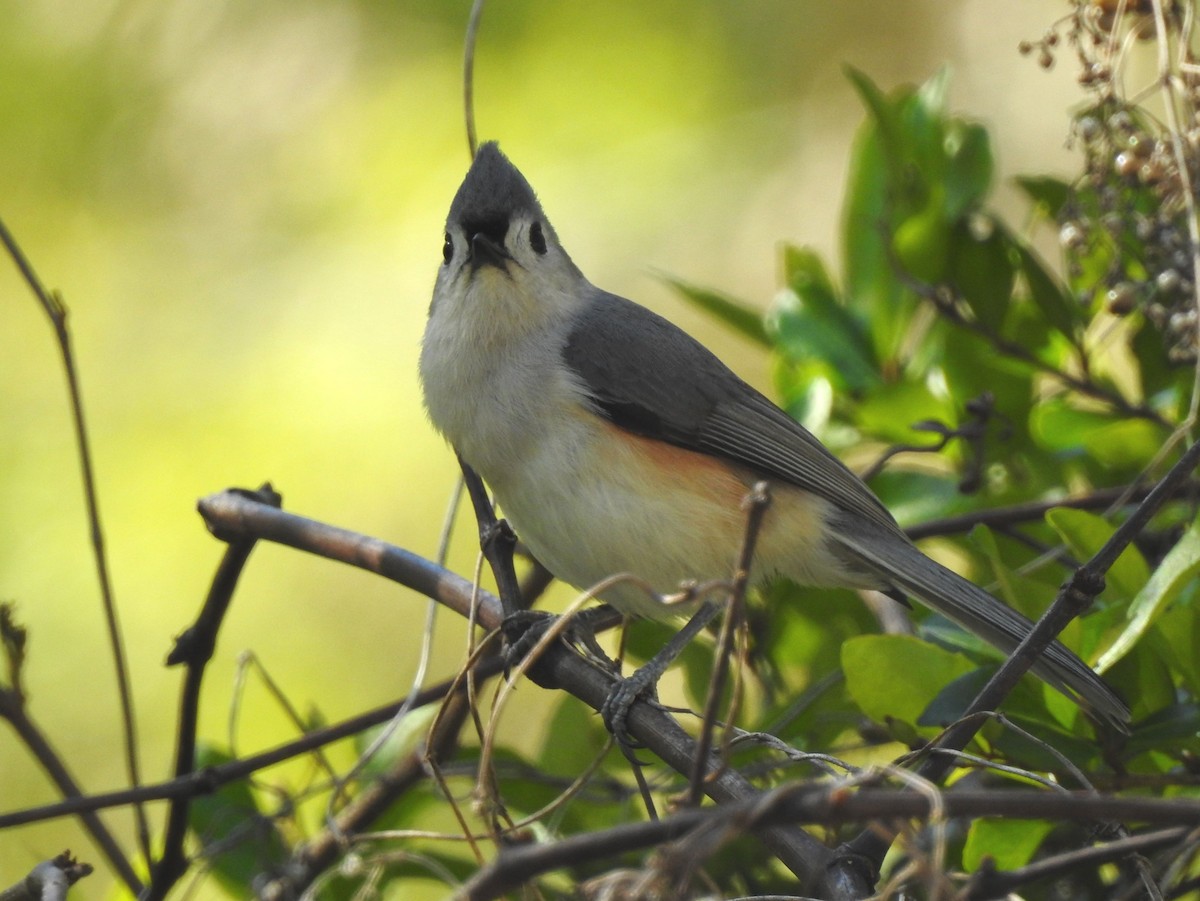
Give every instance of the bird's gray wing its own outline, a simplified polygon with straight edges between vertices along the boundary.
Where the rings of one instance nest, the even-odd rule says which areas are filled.
[[[562,355],[598,413],[627,431],[684,448],[724,458],[768,477],[802,488],[833,503],[829,536],[847,557],[1009,653],[1033,627],[1028,620],[977,586],[922,554],[905,536],[876,496],[808,431],[738,377],[703,346],[666,320],[624,298],[597,291],[567,336]],[[1129,718],[1128,708],[1086,664],[1059,642],[1053,642],[1033,669],[1070,697],[1081,697],[1094,712],[1120,729]]]
[[[898,532],[892,516],[868,488],[806,429],[737,376],[705,347],[664,318],[624,298],[594,289],[596,293],[576,319],[563,348],[563,359],[579,380],[597,412],[620,427],[639,435],[729,460],[770,478],[791,484],[830,501],[836,507]]]
[[[847,524],[830,523],[837,544],[866,569],[883,574],[902,591],[921,600],[939,613],[1007,653],[1012,653],[1034,626],[1029,620],[978,586],[928,557],[908,541],[897,541],[895,535],[859,519]],[[1058,640],[1050,642],[1032,667],[1033,671],[1069,697],[1081,699],[1086,708],[1123,732],[1130,716],[1128,707],[1090,667]]]

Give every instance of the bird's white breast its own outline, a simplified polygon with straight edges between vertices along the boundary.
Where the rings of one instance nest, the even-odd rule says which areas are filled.
[[[560,356],[570,323],[562,316],[531,323],[489,319],[474,305],[466,318],[462,306],[434,305],[423,343],[420,367],[427,407],[434,424],[493,490],[503,513],[532,552],[557,577],[583,590],[618,573],[631,573],[648,582],[658,593],[673,593],[684,582],[730,579],[744,538],[746,516],[742,502],[755,478],[718,459],[632,434],[601,418],[590,408],[586,391]],[[778,485],[759,540],[758,572],[779,571],[806,583],[842,584],[844,567],[832,557],[821,536],[827,504],[795,488]],[[603,598],[625,611],[658,618],[674,614],[630,584],[604,592]],[[489,309],[504,318],[504,305],[493,303]]]

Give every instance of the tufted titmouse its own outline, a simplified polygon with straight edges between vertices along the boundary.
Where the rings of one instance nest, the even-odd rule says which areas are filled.
[[[591,285],[562,248],[529,183],[492,142],[479,150],[452,203],[419,365],[426,405],[433,423],[491,487],[506,517],[534,555],[559,579],[586,588],[615,573],[631,572],[665,593],[686,581],[726,578],[733,569],[746,525],[741,503],[753,483],[766,479],[772,492],[753,562],[759,576],[782,574],[802,584],[881,590],[899,597],[909,594],[1007,652],[1032,628],[1027,619],[917,550],[873,492],[808,431],[733,373],[702,345],[656,313]],[[1115,726],[1129,721],[1123,701],[1073,653],[1056,641],[1033,668],[1044,680]],[[602,598],[627,613],[659,618],[677,613],[628,585],[617,585]]]

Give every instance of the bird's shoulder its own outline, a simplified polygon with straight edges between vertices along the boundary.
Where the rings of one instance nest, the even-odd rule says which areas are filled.
[[[598,290],[574,317],[565,339],[561,355],[596,413],[618,426],[636,434],[728,460],[767,478],[778,480],[812,492],[832,502],[838,509],[862,516],[890,530],[897,529],[891,515],[870,490],[807,429],[738,376],[701,343],[664,318],[627,298]]]

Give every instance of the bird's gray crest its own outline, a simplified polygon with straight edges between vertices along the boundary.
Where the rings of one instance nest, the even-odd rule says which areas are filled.
[[[460,224],[509,222],[515,214],[530,213],[544,219],[534,191],[522,174],[501,152],[496,142],[487,142],[480,146],[470,169],[454,198],[449,211],[449,221]]]

